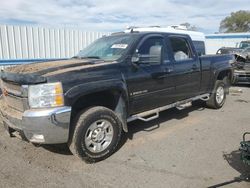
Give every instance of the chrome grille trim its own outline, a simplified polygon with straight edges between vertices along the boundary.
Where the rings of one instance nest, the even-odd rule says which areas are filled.
[[[6,104],[11,108],[18,111],[23,112],[28,109],[29,109],[28,103],[27,92],[27,87],[24,87],[15,83],[3,81],[1,83],[1,88],[7,91],[7,95],[3,96],[3,98]]]

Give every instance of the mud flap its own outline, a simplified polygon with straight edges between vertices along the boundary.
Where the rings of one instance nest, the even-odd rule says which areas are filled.
[[[127,122],[127,118],[126,107],[125,103],[122,97],[120,95],[119,100],[116,106],[115,111],[116,114],[122,123],[123,128],[124,132],[128,132]]]

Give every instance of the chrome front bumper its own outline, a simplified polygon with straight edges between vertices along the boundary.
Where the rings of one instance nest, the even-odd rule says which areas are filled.
[[[8,127],[20,132],[24,135],[27,140],[33,143],[53,144],[66,143],[69,137],[69,131],[71,111],[71,107],[66,106],[62,107],[42,109],[33,109],[27,110],[23,113],[19,112],[9,108],[8,106],[4,106],[2,99],[0,102],[0,108],[3,120],[5,127]]]

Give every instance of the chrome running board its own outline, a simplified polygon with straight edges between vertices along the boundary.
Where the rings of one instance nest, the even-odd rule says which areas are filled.
[[[171,108],[176,107],[180,110],[185,108],[182,108],[182,105],[189,103],[193,101],[200,100],[207,101],[209,99],[210,95],[211,94],[204,94],[191,98],[180,101],[161,107],[151,110],[147,111],[137,114],[133,115],[127,119],[127,122],[130,122],[136,120],[141,120],[146,122],[150,121],[159,117],[159,112],[164,111]]]

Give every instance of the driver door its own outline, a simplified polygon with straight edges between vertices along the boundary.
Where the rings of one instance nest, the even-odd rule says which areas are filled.
[[[160,35],[151,35],[144,37],[137,47],[135,51],[139,58],[135,65],[136,66],[132,65],[129,71],[127,80],[129,93],[131,99],[131,103],[130,105],[131,109],[131,113],[137,113],[141,112],[162,106],[172,102],[175,88],[174,83],[172,76],[173,65],[168,59],[168,53],[165,42],[164,36]]]

